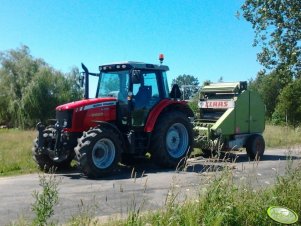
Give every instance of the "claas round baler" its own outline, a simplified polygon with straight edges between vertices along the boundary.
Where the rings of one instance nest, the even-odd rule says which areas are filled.
[[[200,117],[194,121],[195,147],[201,148],[204,155],[212,155],[221,151],[237,150],[242,148],[246,148],[247,153],[251,159],[260,158],[264,154],[265,144],[262,134],[265,128],[265,106],[259,95],[255,92],[247,89],[247,82],[242,82],[228,83],[214,83],[204,86],[200,92],[200,99],[198,104],[200,111]]]

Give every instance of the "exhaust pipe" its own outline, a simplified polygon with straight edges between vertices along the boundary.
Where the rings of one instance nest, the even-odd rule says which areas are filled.
[[[82,63],[81,64],[82,68],[84,71],[84,76],[85,86],[84,95],[84,99],[89,99],[89,72],[86,66]]]

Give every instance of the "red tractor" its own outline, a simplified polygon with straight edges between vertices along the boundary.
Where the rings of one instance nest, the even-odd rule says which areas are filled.
[[[180,101],[181,94],[178,86],[176,84],[169,93],[166,71],[170,69],[162,63],[164,57],[160,57],[161,65],[132,62],[128,62],[103,65],[99,67],[100,73],[90,73],[82,63],[85,85],[85,95],[83,100],[65,104],[56,108],[56,119],[52,125],[46,126],[38,122],[37,126],[38,134],[33,150],[34,158],[40,168],[47,171],[52,167],[61,168],[69,166],[71,161],[76,157],[84,174],[92,178],[100,177],[112,173],[120,161],[125,163],[138,156],[144,156],[148,151],[156,164],[165,167],[176,167],[190,153],[193,140],[191,119],[195,116],[185,101]],[[89,76],[98,76],[98,82],[95,98],[89,98]]]

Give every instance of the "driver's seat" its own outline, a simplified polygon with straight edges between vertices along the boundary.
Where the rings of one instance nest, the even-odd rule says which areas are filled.
[[[152,93],[152,87],[150,86],[140,86],[138,91],[136,95],[134,96],[135,102],[135,108],[143,108],[147,106],[150,99],[151,99]]]

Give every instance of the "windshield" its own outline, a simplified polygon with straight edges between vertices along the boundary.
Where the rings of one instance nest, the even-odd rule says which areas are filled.
[[[97,90],[96,97],[116,97],[118,100],[123,101],[127,101],[128,90],[129,78],[129,71],[116,71],[118,72],[101,73],[100,78],[99,76],[98,86]]]

